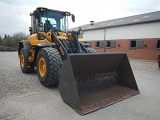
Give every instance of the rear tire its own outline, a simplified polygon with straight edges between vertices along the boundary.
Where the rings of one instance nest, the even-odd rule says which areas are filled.
[[[61,63],[62,65],[62,60],[60,55],[58,51],[54,48],[46,47],[47,48],[43,48],[38,52],[37,59],[37,71],[39,80],[43,86],[49,87],[57,85],[59,81],[59,72],[58,72],[60,68]]]
[[[28,59],[27,61],[29,54],[29,50],[24,48],[22,48],[20,52],[20,66],[23,73],[33,73],[34,71],[34,63],[32,62],[33,63],[28,62]]]
[[[91,48],[86,48],[87,52],[90,53],[97,53],[97,51],[95,49]]]

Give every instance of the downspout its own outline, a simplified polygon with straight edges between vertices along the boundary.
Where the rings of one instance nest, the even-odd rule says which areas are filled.
[[[104,54],[106,50],[106,41],[105,43],[106,35],[106,30],[107,29],[103,28],[104,32],[104,39],[103,43],[104,47]]]

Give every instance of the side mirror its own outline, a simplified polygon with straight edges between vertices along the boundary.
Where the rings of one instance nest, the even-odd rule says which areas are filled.
[[[29,27],[29,30],[31,36],[32,34],[32,27]]]
[[[71,14],[72,22],[75,22],[75,15],[73,14]]]
[[[35,10],[34,13],[35,18],[38,19],[40,18],[40,14],[39,11]]]

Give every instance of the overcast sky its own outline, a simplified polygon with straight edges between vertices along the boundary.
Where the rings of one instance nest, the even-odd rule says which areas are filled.
[[[29,34],[28,30],[30,25],[30,18],[29,13],[36,9],[36,7],[46,7],[52,9],[60,10],[64,11],[68,11],[76,15],[76,21],[75,23],[69,22],[70,23],[69,28],[70,28],[86,24],[90,23],[88,22],[92,20],[96,22],[107,20],[124,17],[139,14],[156,11],[160,11],[160,0],[92,0],[94,1],[86,0],[0,0],[0,36],[4,37],[4,34],[7,34],[11,35],[18,32],[23,32],[27,34]]]

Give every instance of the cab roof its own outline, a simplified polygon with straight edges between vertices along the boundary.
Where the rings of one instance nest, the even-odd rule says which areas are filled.
[[[51,11],[59,12],[63,13],[67,13],[72,14],[70,12],[57,10],[47,8],[43,7],[37,7],[36,10],[35,10],[29,14],[32,15],[34,14],[34,11],[38,10],[38,11],[42,10]]]

